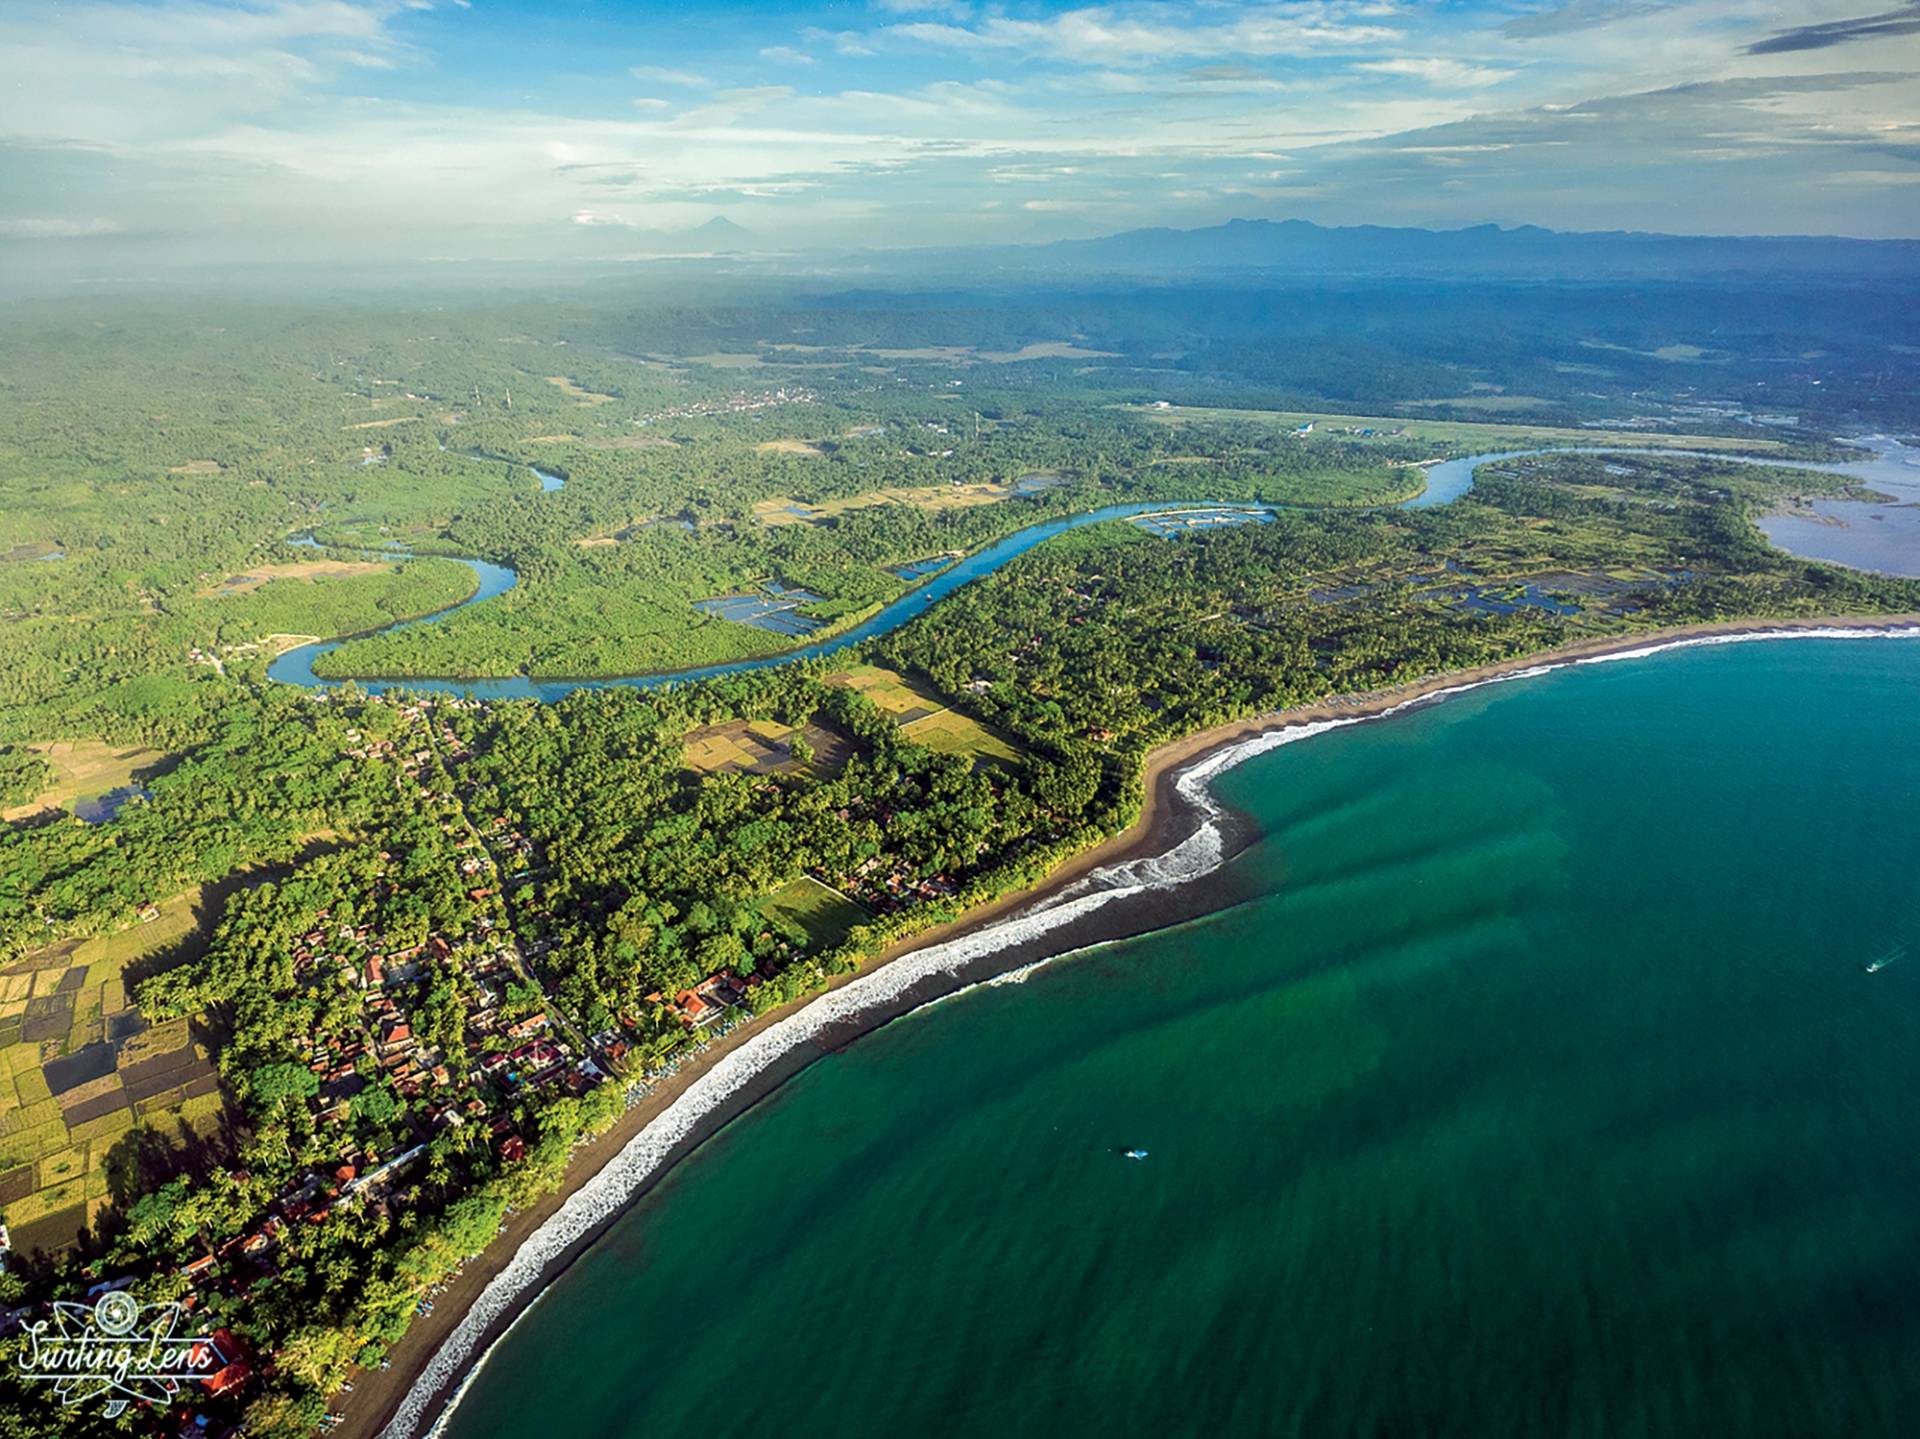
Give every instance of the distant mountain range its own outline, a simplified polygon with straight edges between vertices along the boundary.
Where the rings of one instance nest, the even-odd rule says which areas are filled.
[[[1567,278],[1789,272],[1920,278],[1920,240],[1881,241],[1812,236],[1681,236],[1640,232],[1560,232],[1533,226],[1506,228],[1488,224],[1449,231],[1375,226],[1325,227],[1308,221],[1237,220],[1199,229],[1149,228],[1084,240],[918,253],[924,262],[939,256],[1005,271],[1118,272],[1177,276],[1198,271],[1288,271],[1325,275],[1432,275]]]

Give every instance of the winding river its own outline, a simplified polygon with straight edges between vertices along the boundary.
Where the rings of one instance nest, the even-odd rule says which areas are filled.
[[[493,700],[529,699],[552,703],[579,689],[644,688],[748,672],[835,653],[897,629],[958,588],[997,570],[1043,542],[1067,531],[1106,521],[1184,509],[1230,510],[1265,513],[1297,508],[1277,503],[1148,501],[1112,505],[1031,525],[963,558],[849,630],[823,640],[770,655],[703,667],[635,675],[543,680],[522,676],[503,678],[415,678],[353,681],[369,693],[401,690]],[[1446,505],[1467,492],[1482,465],[1548,454],[1643,455],[1676,454],[1840,475],[1894,495],[1901,511],[1920,505],[1920,451],[1878,435],[1858,442],[1874,456],[1861,461],[1821,464],[1671,448],[1558,446],[1485,453],[1439,462],[1427,468],[1425,490],[1399,507],[1411,510]],[[1893,555],[1905,565],[1850,561],[1840,534],[1852,528],[1851,510],[1888,509],[1854,501],[1822,501],[1818,519],[1797,521],[1777,516],[1763,522],[1770,539],[1795,554],[1866,568],[1887,568],[1897,573],[1920,574],[1920,549]],[[478,588],[466,600],[432,614],[386,626],[374,633],[439,622],[457,611],[503,594],[518,582],[513,569],[483,560],[460,557],[475,573]],[[268,667],[269,678],[310,688],[326,688],[343,682],[318,677],[313,662],[358,635],[301,645],[282,654]],[[561,489],[564,477],[533,468],[544,492]]]

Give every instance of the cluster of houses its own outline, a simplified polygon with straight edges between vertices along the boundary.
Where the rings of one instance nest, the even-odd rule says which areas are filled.
[[[730,970],[723,970],[682,991],[670,1001],[659,990],[647,995],[646,1002],[669,1009],[690,1029],[701,1029],[716,1021],[727,1009],[739,1004],[750,989],[763,981],[757,972],[743,979]]]
[[[800,386],[784,386],[773,390],[749,393],[741,391],[723,400],[690,402],[641,416],[632,421],[637,427],[646,427],[663,421],[748,413],[786,405],[814,403],[818,397],[816,391]]]
[[[895,859],[875,856],[862,862],[850,874],[836,878],[817,868],[811,872],[813,876],[876,913],[892,913],[919,903],[950,899],[958,893],[959,886],[950,875],[940,872],[924,877],[913,875]]]

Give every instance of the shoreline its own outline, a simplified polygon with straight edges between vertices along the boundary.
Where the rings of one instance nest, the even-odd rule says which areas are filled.
[[[499,1339],[602,1234],[693,1151],[821,1057],[929,1003],[1055,957],[1160,926],[1129,925],[1108,907],[1149,887],[1142,882],[1076,893],[1094,873],[1165,860],[1196,838],[1211,833],[1202,867],[1177,879],[1194,880],[1216,870],[1224,857],[1205,785],[1213,773],[1267,748],[1430,703],[1482,685],[1578,664],[1706,644],[1795,637],[1857,637],[1882,631],[1920,634],[1920,613],[1796,620],[1711,622],[1586,640],[1562,648],[1225,723],[1155,747],[1143,765],[1141,811],[1134,824],[1055,867],[1044,879],[889,946],[857,971],[733,1030],[689,1060],[574,1158],[561,1189],[509,1217],[504,1233],[437,1296],[435,1314],[422,1317],[393,1349],[391,1370],[360,1374],[336,1434],[348,1439],[407,1439],[436,1429]]]

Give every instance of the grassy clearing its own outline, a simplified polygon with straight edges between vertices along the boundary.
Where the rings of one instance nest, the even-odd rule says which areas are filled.
[[[583,406],[590,407],[608,403],[616,399],[613,395],[589,390],[580,386],[570,378],[565,376],[547,376],[546,380]]]
[[[168,759],[167,752],[149,748],[112,746],[88,739],[34,745],[29,747],[43,756],[54,771],[55,782],[32,800],[5,811],[0,817],[8,821],[24,818],[47,809],[64,807],[79,799],[100,794],[126,785],[134,774]]]
[[[816,457],[822,456],[824,452],[812,443],[794,438],[783,438],[758,443],[754,447],[756,452],[766,454],[783,454]]]
[[[768,918],[798,927],[806,933],[811,950],[829,948],[842,942],[852,927],[871,918],[866,910],[837,891],[809,876],[802,876],[760,901],[760,908]]]
[[[586,437],[570,434],[550,434],[528,437],[526,444],[577,444],[586,449],[614,451],[629,450],[670,449],[678,448],[677,441],[661,436],[622,435]]]
[[[1530,444],[1564,444],[1717,449],[1741,453],[1775,451],[1785,448],[1779,441],[1744,436],[1734,437],[1460,421],[1425,420],[1406,417],[1173,406],[1164,409],[1148,406],[1122,406],[1127,410],[1164,424],[1247,422],[1295,427],[1310,422],[1334,435],[1347,428],[1370,428],[1393,432],[1397,437],[1496,449],[1523,447]]]
[[[959,363],[981,361],[993,364],[1008,364],[1047,359],[1096,359],[1119,358],[1119,353],[1085,348],[1067,342],[1050,341],[1028,343],[1015,350],[990,351],[971,346],[947,345],[932,345],[909,348],[858,347],[859,352],[885,360]]]
[[[1015,351],[994,352],[980,351],[978,357],[991,363],[1006,364],[1043,359],[1094,359],[1119,358],[1119,353],[1082,348],[1066,342],[1039,342],[1028,344]]]

